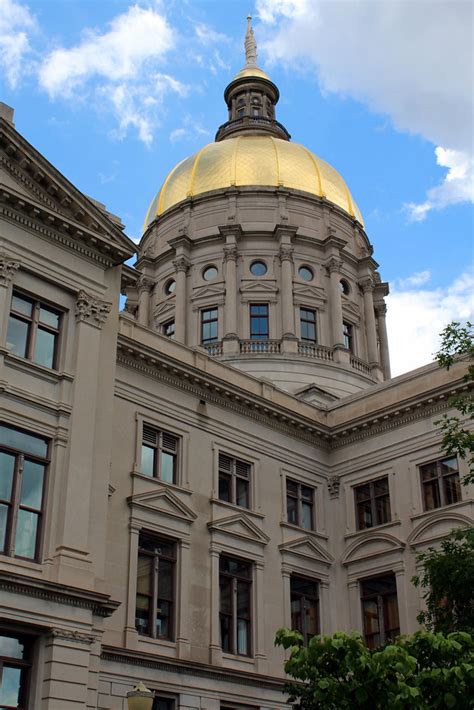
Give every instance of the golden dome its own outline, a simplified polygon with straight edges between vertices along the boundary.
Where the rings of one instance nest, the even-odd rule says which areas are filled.
[[[236,74],[232,81],[235,81],[242,78],[247,78],[256,77],[265,79],[271,81],[270,77],[266,74],[263,70],[256,66],[254,67],[246,66]]]
[[[234,186],[252,186],[281,187],[305,192],[318,197],[324,197],[363,224],[362,216],[344,180],[335,169],[302,145],[268,136],[254,135],[240,135],[240,136],[209,144],[193,155],[183,160],[170,172],[157,196],[153,200],[145,218],[145,230],[155,218],[185,199],[216,190],[222,190]]]

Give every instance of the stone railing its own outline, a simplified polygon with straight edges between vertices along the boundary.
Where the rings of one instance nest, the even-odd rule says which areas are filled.
[[[352,355],[351,354],[350,361],[351,367],[367,375],[372,376],[372,369],[367,363]]]
[[[280,345],[280,341],[267,339],[268,340],[240,340],[240,354],[253,354],[257,353],[274,354],[279,354],[281,350]]]
[[[274,119],[270,119],[262,116],[244,116],[228,121],[220,126],[216,134],[216,140],[220,140],[226,136],[237,131],[241,131],[246,129],[251,130],[260,129],[276,135],[285,140],[289,140],[290,135],[284,126]]]
[[[211,343],[203,344],[202,347],[206,349],[209,355],[215,357],[215,356],[219,356],[223,354],[223,347],[222,342],[213,342]]]
[[[298,353],[303,356],[323,360],[330,361],[334,361],[334,356],[333,349],[329,347],[303,341],[299,341],[298,346]]]

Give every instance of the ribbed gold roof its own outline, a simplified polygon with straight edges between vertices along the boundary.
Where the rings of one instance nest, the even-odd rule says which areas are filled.
[[[145,220],[145,228],[157,217],[183,200],[214,190],[221,190],[234,186],[254,186],[283,187],[326,198],[363,224],[362,216],[343,179],[336,170],[302,145],[268,136],[242,135],[237,137],[209,144],[193,155],[180,162],[168,175],[159,193],[152,201]]]

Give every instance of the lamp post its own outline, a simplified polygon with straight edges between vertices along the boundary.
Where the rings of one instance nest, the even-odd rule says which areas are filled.
[[[149,690],[142,682],[139,682],[133,690],[127,693],[128,710],[152,710],[154,696],[154,692]]]

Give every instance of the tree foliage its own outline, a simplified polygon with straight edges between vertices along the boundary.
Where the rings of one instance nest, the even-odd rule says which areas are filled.
[[[426,609],[418,614],[418,621],[429,629],[445,633],[456,631],[466,631],[474,635],[474,528],[453,530],[450,535],[442,541],[439,550],[431,548],[417,556],[417,561],[422,565],[422,571],[412,579],[414,585],[424,590]]]
[[[464,484],[474,482],[474,433],[465,427],[465,422],[474,420],[474,395],[470,392],[451,398],[450,405],[460,413],[461,417],[445,415],[435,423],[439,426],[443,434],[442,443],[442,448],[448,456],[457,456],[463,459],[468,458],[469,466],[469,473],[462,478]],[[441,333],[441,346],[436,356],[439,366],[448,369],[460,358],[468,358],[468,367],[464,378],[465,382],[471,385],[474,381],[474,349],[473,326],[469,321],[464,325],[458,322],[452,322]]]
[[[355,710],[359,708],[374,710],[421,710],[455,708],[459,710],[472,710],[472,699],[474,695],[474,641],[470,634],[461,631],[448,635],[420,631],[411,636],[397,638],[395,642],[379,649],[369,650],[358,633],[347,634],[339,632],[331,636],[315,636],[305,647],[302,635],[287,628],[277,631],[276,644],[291,651],[284,670],[295,680],[288,683],[285,690],[289,695],[289,702],[301,710]]]

